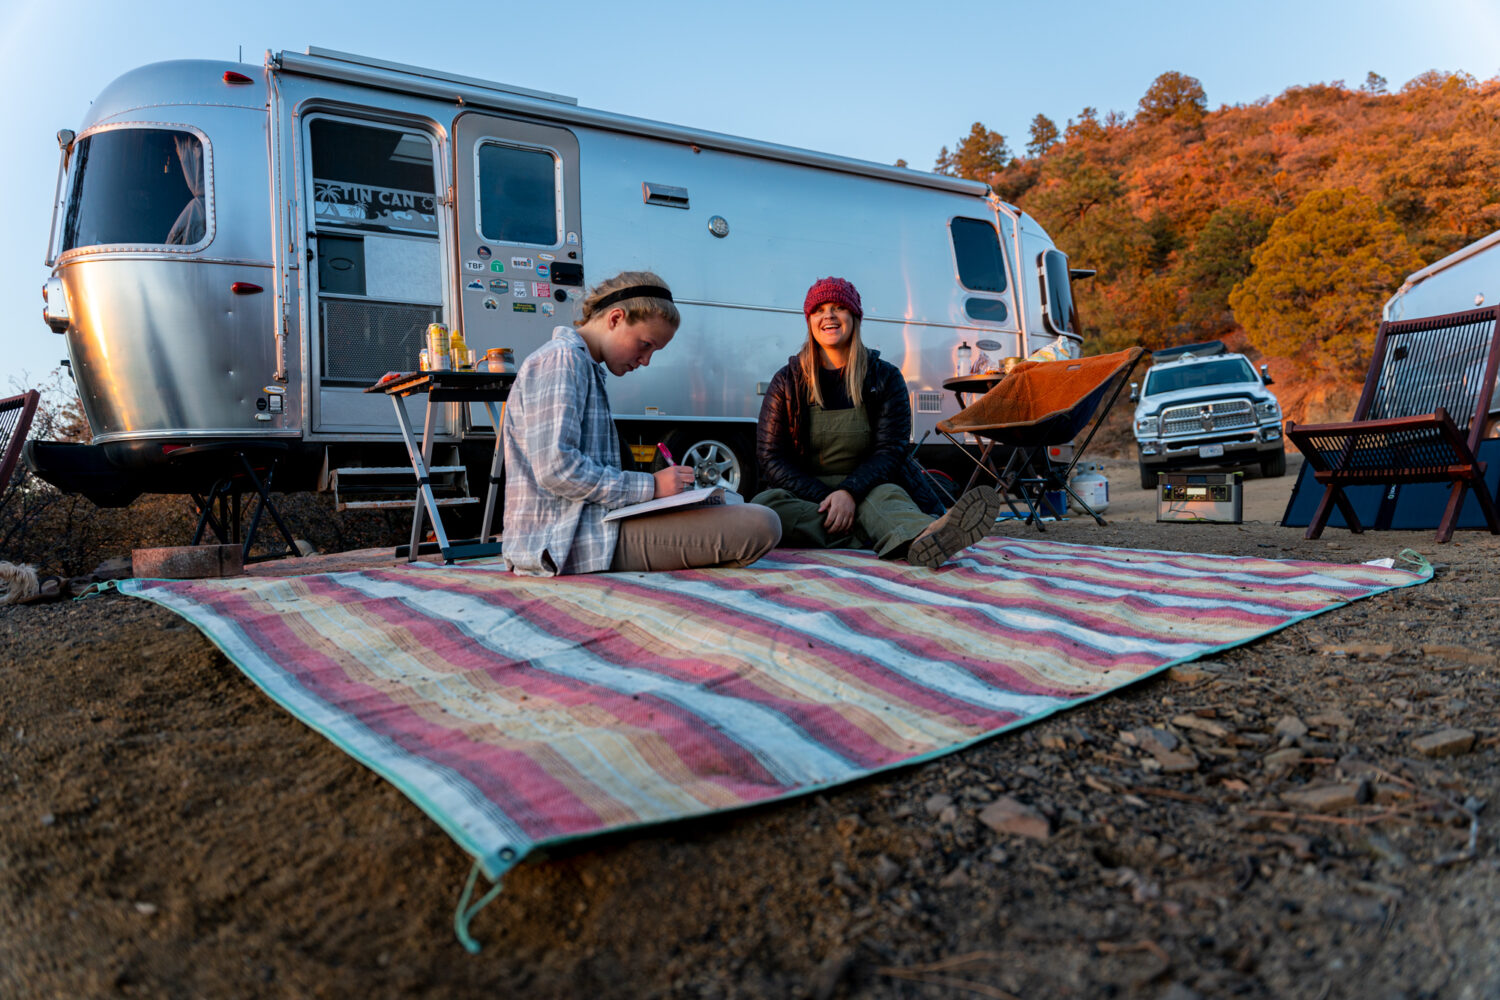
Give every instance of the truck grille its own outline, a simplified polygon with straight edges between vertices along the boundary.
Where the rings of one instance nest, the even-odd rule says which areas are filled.
[[[1253,405],[1245,400],[1228,401],[1186,405],[1164,410],[1161,416],[1161,433],[1165,436],[1181,435],[1230,430],[1256,426]]]

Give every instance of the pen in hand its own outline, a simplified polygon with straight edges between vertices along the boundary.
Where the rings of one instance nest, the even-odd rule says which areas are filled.
[[[668,468],[677,470],[675,482],[679,491],[693,485],[696,474],[694,470],[690,468],[678,466],[670,451],[663,442],[658,442],[657,447],[666,463]]]

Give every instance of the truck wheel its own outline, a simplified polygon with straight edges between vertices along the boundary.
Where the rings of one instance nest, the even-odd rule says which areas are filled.
[[[735,433],[725,434],[721,437],[711,437],[691,431],[678,430],[668,434],[664,441],[678,463],[695,469],[699,486],[720,485],[749,499],[755,486],[756,479],[753,452],[747,435]],[[666,463],[658,453],[653,469],[665,468]]]
[[[1262,476],[1266,478],[1271,478],[1285,476],[1287,467],[1285,450],[1277,450],[1272,457],[1261,460],[1259,464]]]
[[[1144,490],[1155,491],[1158,485],[1158,470],[1147,466],[1144,462],[1139,462],[1141,488]]]

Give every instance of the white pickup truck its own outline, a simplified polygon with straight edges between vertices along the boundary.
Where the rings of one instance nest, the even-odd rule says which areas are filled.
[[[1258,374],[1243,355],[1229,353],[1220,341],[1155,350],[1143,383],[1131,383],[1131,401],[1136,403],[1133,427],[1137,443],[1142,489],[1156,489],[1158,473],[1183,468],[1217,468],[1256,465],[1266,477],[1285,475],[1286,460],[1282,436],[1282,416],[1278,401],[1267,387],[1273,382],[1264,364]]]

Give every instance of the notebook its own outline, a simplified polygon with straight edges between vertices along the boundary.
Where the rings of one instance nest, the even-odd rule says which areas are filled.
[[[604,516],[603,521],[612,521],[674,509],[701,506],[714,506],[744,502],[743,497],[720,486],[694,488],[673,495],[613,509]]]

